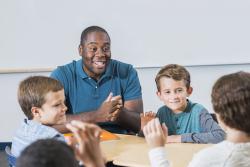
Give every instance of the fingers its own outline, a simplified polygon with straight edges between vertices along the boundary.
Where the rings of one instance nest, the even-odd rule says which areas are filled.
[[[111,113],[117,110],[117,109],[121,109],[123,105],[117,102],[112,102],[112,108]]]
[[[152,117],[152,118],[156,117],[156,113],[151,111],[147,112],[145,112],[141,114],[140,115],[140,116],[145,117]]]
[[[67,128],[71,131],[72,131],[75,137],[78,142],[78,143],[82,143],[82,142],[87,140],[90,139],[95,138],[99,138],[101,131],[101,129],[97,126],[93,124],[85,123],[78,121],[71,121],[71,123],[66,125]]]
[[[118,117],[121,111],[122,110],[118,109],[113,112],[108,114],[110,115],[107,117],[107,121],[113,121],[117,120]]]
[[[77,142],[77,145],[73,145],[71,141],[70,144],[74,150],[76,156],[78,160],[82,161],[86,166],[103,166],[104,162],[102,158],[102,155],[100,147],[100,139],[99,137],[101,132],[101,128],[93,124],[81,122],[82,121],[70,121],[72,122],[66,125],[66,126],[73,134]]]
[[[119,95],[112,97],[112,101],[117,101],[122,102],[122,97]]]
[[[168,129],[165,123],[163,123],[162,126],[163,133],[166,138],[168,135]]]
[[[81,143],[82,141],[80,136],[80,129],[79,129],[71,124],[66,124],[66,126],[74,135],[74,136],[78,143]],[[85,135],[83,133],[81,135]]]
[[[113,94],[111,91],[108,97],[107,97],[105,101],[108,102],[112,100]]]
[[[148,122],[149,122],[156,117],[156,114],[154,112],[150,111],[151,112],[145,112],[140,114],[141,120],[141,128],[142,130],[144,126],[148,124]]]
[[[162,128],[160,122],[158,118],[154,118],[156,119],[153,119],[147,123],[148,124],[144,126],[143,131],[143,132],[145,131],[147,133],[163,133],[162,130]]]

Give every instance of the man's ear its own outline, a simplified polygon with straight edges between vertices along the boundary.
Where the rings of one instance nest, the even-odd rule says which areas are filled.
[[[187,89],[188,96],[190,96],[192,94],[193,90],[193,88],[191,86],[188,88]]]
[[[80,56],[82,57],[83,50],[83,46],[80,44],[78,47],[78,51]]]
[[[41,112],[40,108],[36,107],[32,107],[31,110],[31,111],[33,118],[40,118],[41,117],[41,113],[39,112]]]

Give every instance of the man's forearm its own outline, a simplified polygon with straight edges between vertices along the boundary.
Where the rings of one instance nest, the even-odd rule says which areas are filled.
[[[85,122],[94,123],[101,122],[103,121],[101,117],[99,117],[97,111],[92,111],[88,112],[84,112],[77,114],[66,114],[66,122],[65,124],[55,125],[52,127],[54,128],[60,132],[61,133],[68,133],[69,131],[66,127],[65,125],[68,123],[69,123],[73,120],[76,120]]]
[[[130,130],[131,130],[136,133],[140,130],[140,113],[144,112],[143,111],[143,104],[141,99],[137,99],[139,100],[135,100],[127,101],[125,102],[121,112],[120,112],[119,116],[116,121],[116,122],[124,128]]]
[[[119,116],[116,121],[117,123],[118,124],[122,126],[122,127],[126,129],[131,130],[136,133],[140,130],[140,113],[127,110],[128,109],[123,108]]]

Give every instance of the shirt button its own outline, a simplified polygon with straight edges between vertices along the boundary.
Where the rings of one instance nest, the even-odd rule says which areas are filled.
[[[97,86],[94,88],[99,88]]]
[[[178,120],[178,118],[176,118],[176,123]]]
[[[88,79],[90,80],[92,78],[89,77]]]

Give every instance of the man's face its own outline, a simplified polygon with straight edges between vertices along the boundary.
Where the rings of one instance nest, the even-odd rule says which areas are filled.
[[[171,78],[164,77],[160,79],[160,90],[157,94],[161,101],[163,101],[165,105],[171,109],[172,111],[177,113],[180,112],[184,111],[187,105],[187,97],[191,94],[192,90],[191,86],[188,90],[185,84],[184,80],[177,81]]]
[[[110,44],[110,40],[107,34],[103,32],[92,32],[87,35],[86,39],[83,44],[81,44],[79,48],[79,53],[81,57],[82,55],[83,61],[83,68],[86,73],[91,77],[97,80],[98,80],[105,71],[107,67],[111,57]]]

